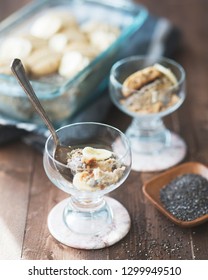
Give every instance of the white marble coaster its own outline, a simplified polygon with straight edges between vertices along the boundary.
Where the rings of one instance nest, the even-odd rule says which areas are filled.
[[[121,240],[128,232],[130,228],[131,220],[130,222],[130,217],[127,211],[122,204],[114,199],[109,197],[105,197],[106,201],[110,207],[113,213],[113,221],[107,234],[99,233],[95,235],[82,235],[71,232],[64,222],[63,217],[63,212],[66,205],[67,205],[68,199],[63,200],[54,207],[49,214],[48,219],[48,227],[50,232],[55,239],[64,244],[71,247],[81,249],[99,249],[107,247],[112,245]]]
[[[171,142],[170,146],[167,147],[162,150],[158,153],[152,154],[143,154],[132,150],[132,170],[146,172],[162,171],[163,170],[171,167],[182,161],[185,157],[187,148],[185,143],[181,137],[176,134],[171,132]]]

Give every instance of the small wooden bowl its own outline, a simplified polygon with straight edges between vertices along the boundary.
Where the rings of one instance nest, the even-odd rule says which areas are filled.
[[[184,227],[191,227],[196,226],[205,222],[208,220],[208,214],[199,217],[191,221],[183,221],[178,219],[165,209],[160,199],[160,190],[171,181],[176,177],[180,175],[183,175],[188,173],[197,174],[202,176],[208,179],[208,168],[204,165],[200,163],[196,162],[189,162],[177,166],[146,182],[143,186],[143,192],[146,197],[152,202],[154,206],[166,216],[173,222],[178,225]]]

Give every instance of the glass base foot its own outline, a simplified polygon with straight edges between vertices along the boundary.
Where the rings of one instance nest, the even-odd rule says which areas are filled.
[[[128,232],[131,224],[129,215],[127,211],[124,206],[114,199],[109,197],[104,197],[104,198],[111,209],[113,214],[113,219],[112,223],[108,225],[109,229],[104,231],[105,233],[100,232],[95,234],[78,234],[69,230],[64,221],[63,217],[63,213],[66,206],[68,202],[68,199],[63,200],[54,207],[49,214],[48,219],[48,227],[50,232],[55,239],[64,244],[71,247],[81,249],[99,249],[111,246],[122,239]]]
[[[132,170],[138,171],[147,172],[161,171],[169,168],[177,164],[183,160],[186,154],[187,147],[183,139],[176,134],[171,132],[170,135],[170,142],[168,146],[166,146],[158,152],[156,153],[148,154],[142,153],[133,148],[136,147],[136,143],[136,139],[130,139],[132,150]],[[135,141],[133,144],[131,141]]]

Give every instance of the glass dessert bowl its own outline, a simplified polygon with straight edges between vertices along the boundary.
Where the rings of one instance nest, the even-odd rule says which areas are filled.
[[[125,236],[128,232],[130,227],[130,219],[127,210],[116,200],[105,195],[120,186],[126,180],[131,168],[131,154],[129,142],[126,136],[117,129],[105,124],[87,122],[73,124],[60,128],[57,133],[62,144],[70,147],[70,151],[66,154],[66,164],[60,163],[54,158],[55,146],[51,135],[47,140],[45,145],[44,160],[44,167],[47,175],[53,184],[70,195],[70,197],[62,201],[53,208],[48,217],[48,226],[51,233],[57,240],[64,244],[75,248],[86,249],[96,249],[106,247],[115,243]]]
[[[132,56],[121,60],[114,64],[111,70],[109,86],[111,99],[118,108],[133,118],[131,125],[127,129],[126,134],[130,141],[132,152],[132,169],[139,171],[157,171],[166,169],[176,164],[182,160],[186,153],[186,145],[181,137],[167,129],[164,124],[162,118],[170,114],[179,108],[183,102],[186,96],[185,85],[185,72],[181,65],[173,60],[164,57],[158,58],[151,58],[144,56]]]

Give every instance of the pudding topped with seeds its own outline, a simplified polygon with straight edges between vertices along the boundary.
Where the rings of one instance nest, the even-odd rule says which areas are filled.
[[[145,114],[156,113],[163,111],[177,103],[180,99],[174,91],[176,91],[178,82],[177,79],[171,70],[167,68],[160,64],[154,64],[153,66],[149,66],[141,70],[137,71],[126,78],[123,83],[122,93],[123,97],[120,102],[129,110],[135,113]]]
[[[91,191],[100,190],[104,189],[109,186],[115,184],[119,181],[123,174],[125,170],[125,166],[121,163],[116,155],[112,152],[106,149],[101,149],[89,147],[81,148],[72,149],[72,151],[67,154],[68,158],[67,163],[68,167],[70,168],[73,175],[73,184],[77,189]]]

